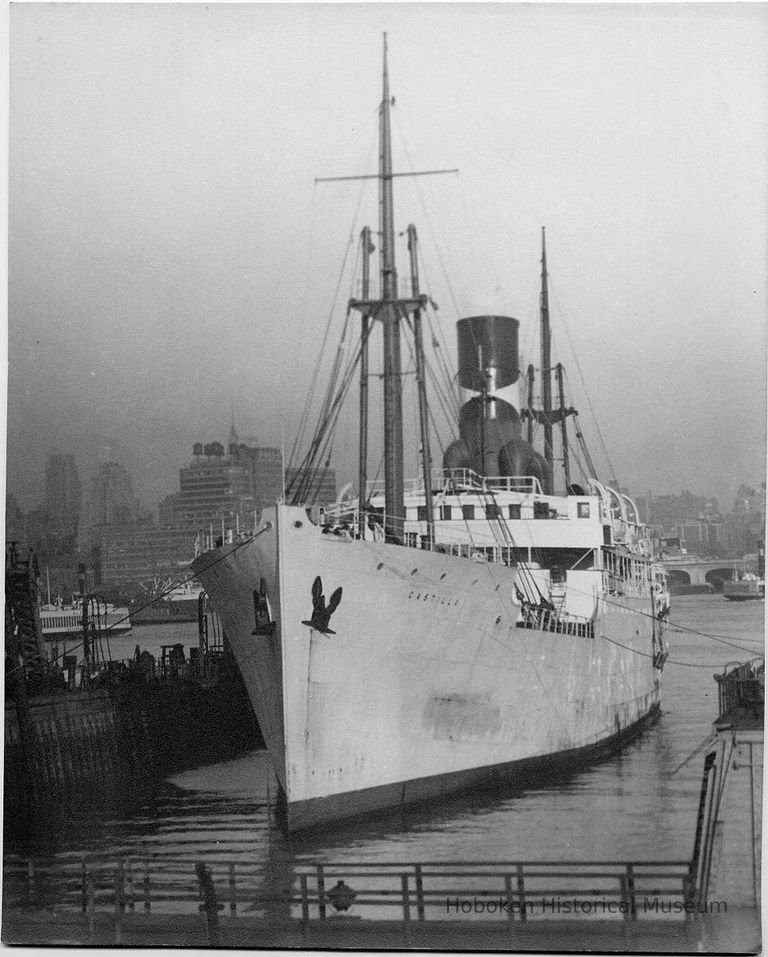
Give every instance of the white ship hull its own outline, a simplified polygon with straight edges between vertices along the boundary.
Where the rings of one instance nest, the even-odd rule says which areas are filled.
[[[513,776],[544,764],[562,765],[594,758],[630,736],[659,709],[660,677],[651,660],[652,626],[647,599],[615,597],[608,603],[598,597],[593,636],[520,627],[521,608],[516,596],[517,568],[418,549],[321,533],[301,508],[280,506],[268,511],[255,538],[209,552],[197,559],[193,566],[222,620],[287,799],[288,827],[295,829],[447,793],[485,780]],[[319,574],[326,598],[340,586],[343,594],[325,633],[312,625],[312,585]],[[256,626],[253,591],[266,594],[273,626]]]
[[[54,607],[40,609],[42,633],[45,640],[52,640],[70,636],[76,636],[82,633],[82,609],[78,608]],[[131,623],[127,607],[110,608],[101,617],[101,626],[113,633],[123,633],[131,630]]]

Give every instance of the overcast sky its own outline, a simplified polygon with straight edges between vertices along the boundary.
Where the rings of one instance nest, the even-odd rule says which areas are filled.
[[[396,169],[459,168],[459,175],[398,181],[397,228],[416,222],[425,254],[421,286],[439,303],[438,323],[453,355],[455,319],[461,314],[500,312],[520,318],[527,362],[536,343],[540,227],[547,226],[555,354],[565,363],[586,434],[597,439],[567,337],[573,340],[596,415],[619,480],[635,494],[690,491],[716,495],[728,511],[738,484],[763,481],[765,460],[767,6],[761,4],[565,5],[468,4],[261,5],[19,4],[11,6],[8,484],[26,509],[42,501],[44,457],[54,447],[75,453],[85,482],[99,455],[124,461],[146,506],[174,489],[194,441],[226,440],[232,406],[240,433],[290,447],[336,289],[338,328],[352,287],[340,270],[350,240],[366,222],[376,229],[376,183],[314,184],[314,177],[374,172],[382,32],[388,30]],[[355,415],[345,416],[333,460],[344,479],[354,477]]]

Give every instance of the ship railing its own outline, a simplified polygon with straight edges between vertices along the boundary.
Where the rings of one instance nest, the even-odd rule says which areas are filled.
[[[406,938],[422,924],[483,922],[490,930],[529,922],[594,921],[685,920],[696,912],[690,861],[436,861],[257,863],[227,860],[210,854],[202,860],[164,859],[160,850],[143,856],[68,858],[47,865],[28,857],[6,853],[4,861],[4,911],[55,906],[61,914],[78,915],[91,934],[106,919],[113,921],[116,942],[140,920],[185,914],[205,917],[209,945],[219,943],[219,918],[251,919],[270,927],[279,922],[306,930],[332,920],[342,929],[345,917],[355,918],[354,926],[374,928],[379,921],[399,922]]]
[[[464,468],[460,469],[436,469],[431,471],[431,490],[436,493],[478,492],[495,491],[520,492],[526,494],[543,494],[539,479],[535,476],[482,476],[471,469]],[[405,493],[416,494],[424,492],[424,484],[423,475],[409,480],[405,483]],[[375,494],[383,494],[385,489],[383,479],[366,482],[366,495],[368,499]]]
[[[554,609],[523,602],[519,618],[515,627],[587,638],[594,638],[594,623],[592,619],[561,612]]]
[[[725,666],[723,673],[714,676],[718,685],[719,699],[719,721],[732,720],[757,720],[762,723],[764,715],[764,682],[765,678],[764,659],[760,657],[745,663],[731,662]]]

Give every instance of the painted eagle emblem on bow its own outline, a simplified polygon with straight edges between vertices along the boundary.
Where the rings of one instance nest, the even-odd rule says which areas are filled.
[[[338,587],[331,595],[326,606],[321,577],[317,576],[314,581],[311,589],[313,606],[311,619],[302,621],[302,623],[324,634],[336,634],[328,626],[332,615],[340,603],[342,596],[342,588]]]

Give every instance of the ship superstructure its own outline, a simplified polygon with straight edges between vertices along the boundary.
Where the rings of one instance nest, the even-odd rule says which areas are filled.
[[[534,369],[521,376],[517,344],[518,320],[502,315],[477,315],[458,321],[459,383],[464,392],[456,439],[445,450],[441,469],[433,466],[421,318],[427,298],[419,292],[416,228],[407,230],[411,258],[410,297],[400,297],[394,257],[393,176],[389,130],[390,97],[385,43],[383,93],[380,108],[380,296],[370,297],[367,256],[371,231],[363,231],[363,296],[349,303],[362,316],[360,348],[360,460],[358,494],[315,515],[300,483],[293,490],[293,503],[266,509],[254,535],[202,554],[192,565],[219,615],[240,667],[286,799],[288,827],[301,828],[486,783],[571,767],[609,752],[637,733],[658,711],[668,602],[661,567],[653,560],[648,532],[630,498],[591,477],[581,485],[571,481],[566,420],[576,416],[563,399],[562,367],[551,368],[546,253],[542,245],[541,336],[541,409],[532,404]],[[384,483],[368,481],[368,339],[379,326],[383,333]],[[411,332],[418,394],[421,475],[408,484],[403,473],[401,334]],[[555,492],[553,430],[561,430],[564,490]],[[321,423],[299,475],[309,476],[325,435]],[[543,455],[533,447],[534,424],[544,427]],[[551,372],[557,372],[561,403],[553,409]],[[583,459],[592,463],[577,429]]]

